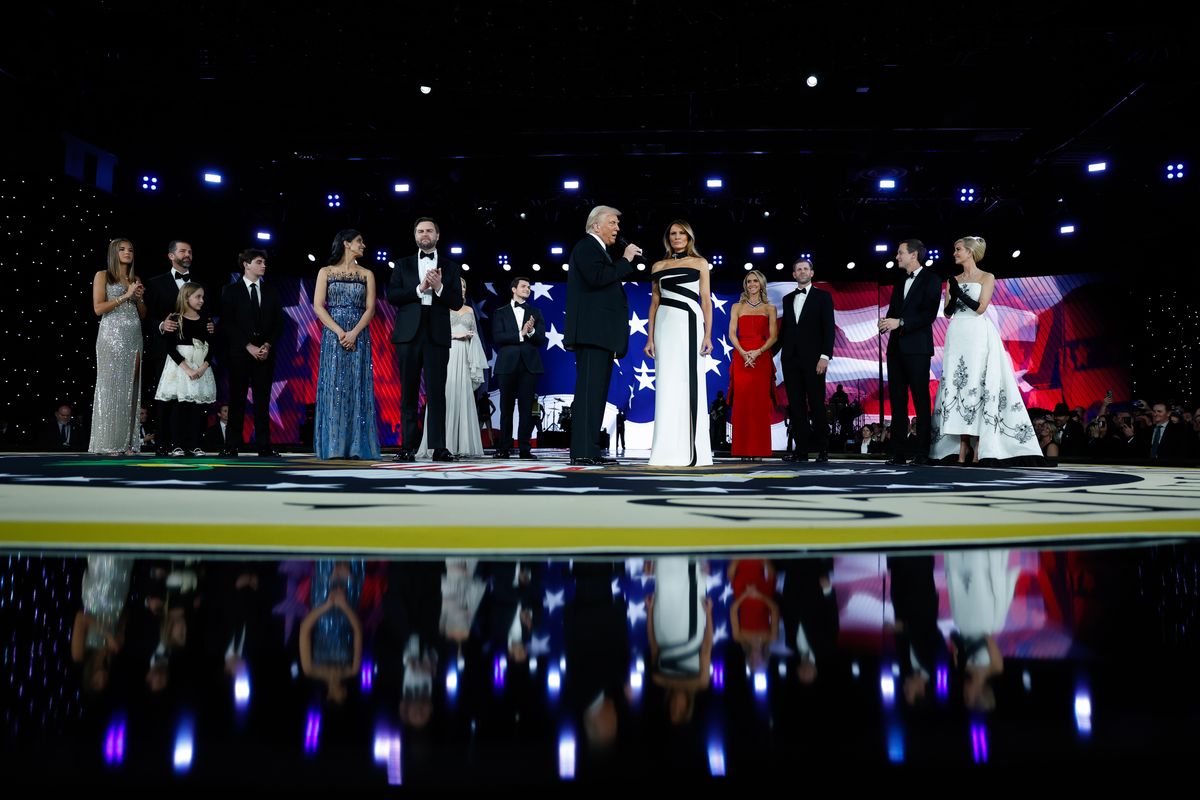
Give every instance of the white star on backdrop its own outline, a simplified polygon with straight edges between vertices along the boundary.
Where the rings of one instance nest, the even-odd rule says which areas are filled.
[[[714,572],[705,576],[705,593],[706,595],[711,593],[713,589],[723,584],[723,577],[721,572]]]
[[[628,322],[630,330],[630,337],[636,332],[649,336],[646,326],[649,321],[648,319],[644,320],[639,318],[635,310],[633,313],[632,318]]]
[[[540,656],[548,654],[550,651],[549,641],[551,636],[538,637],[536,635],[532,637],[528,650],[530,656]]]
[[[724,603],[728,603],[729,599],[733,597],[733,589],[731,584],[726,584],[720,596],[720,600]]]
[[[727,313],[724,308],[725,304],[730,301],[720,299],[715,292],[710,294],[713,307],[715,308],[723,313]]]
[[[641,620],[646,619],[646,608],[644,602],[634,602],[630,601],[627,606],[627,616],[630,626],[635,626]]]
[[[278,397],[287,386],[288,382],[287,380],[272,382],[269,410],[271,421],[282,428],[283,423],[277,401]]]
[[[715,644],[720,642],[729,638],[728,628],[727,624],[723,623],[715,629],[713,637],[713,643]]]
[[[546,608],[548,613],[552,613],[557,608],[565,606],[564,599],[565,589],[554,593],[547,590],[545,596],[543,603]]]
[[[494,370],[496,360],[498,356],[497,351],[493,350],[490,358],[487,363],[490,370]]]
[[[488,292],[494,295],[498,295],[493,283],[491,282],[485,282],[484,285]]]
[[[309,335],[310,324],[316,318],[312,303],[308,296],[306,282],[300,281],[300,297],[297,304],[283,307],[284,312],[294,321],[296,328],[296,341],[295,346],[297,352],[302,352],[302,345]]]
[[[720,369],[720,362],[712,357],[710,354],[701,357],[704,359],[705,369],[706,372],[713,372],[719,377],[721,376]]]
[[[544,297],[549,300],[553,300],[550,291],[554,288],[554,284],[549,284],[538,282],[531,285],[531,289],[533,294],[532,299],[536,300]]]
[[[546,351],[556,347],[565,352],[564,340],[565,334],[558,332],[556,326],[552,323],[549,330],[546,332],[547,344]]]
[[[646,389],[655,390],[654,381],[654,377],[655,369],[647,366],[646,362],[643,360],[640,367],[634,370],[636,378],[639,384],[638,390]]]
[[[484,309],[486,300],[481,300],[472,304],[472,306],[476,313],[476,317],[479,319],[488,318],[489,316]]]
[[[724,352],[724,358],[729,359],[731,351],[734,349],[732,345],[731,346],[723,335],[718,341]]]

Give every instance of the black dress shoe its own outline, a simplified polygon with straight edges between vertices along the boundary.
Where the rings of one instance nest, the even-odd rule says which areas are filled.
[[[815,460],[816,463],[829,463],[829,458],[828,453],[822,449],[818,454]]]
[[[538,457],[534,455],[528,451],[523,451],[519,453],[519,458],[523,460],[538,460]]]
[[[599,460],[587,457],[572,457],[569,463],[573,466],[596,466],[602,464]]]
[[[885,464],[895,466],[906,466],[908,463],[906,459],[902,456],[893,456],[884,462]]]
[[[280,457],[280,452],[273,450],[260,450],[257,455],[263,458],[276,458]]]
[[[928,457],[924,455],[919,455],[914,458],[913,463],[914,465],[925,466],[932,466],[932,463]]]
[[[392,460],[396,463],[409,462],[415,462],[415,455],[413,450],[401,450],[394,455]]]
[[[433,451],[432,460],[436,462],[453,462],[457,461],[456,457],[446,448],[438,448]]]
[[[502,450],[498,449],[493,456],[493,458],[498,459],[506,459],[511,458],[511,450]]]
[[[223,449],[219,455],[222,458],[238,458],[239,454],[237,450],[229,449]]]
[[[782,461],[786,463],[789,462],[796,462],[796,455],[790,452],[786,452],[781,458]]]
[[[169,449],[165,447],[159,447],[155,449],[154,454],[157,457],[167,457],[169,454]]]
[[[603,457],[597,457],[592,460],[599,465],[616,465],[620,463],[614,458]]]

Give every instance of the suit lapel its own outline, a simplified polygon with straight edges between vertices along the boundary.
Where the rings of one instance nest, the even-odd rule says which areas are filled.
[[[604,256],[609,263],[614,262],[606,247],[597,239],[589,234],[589,238],[591,238],[601,250]]]

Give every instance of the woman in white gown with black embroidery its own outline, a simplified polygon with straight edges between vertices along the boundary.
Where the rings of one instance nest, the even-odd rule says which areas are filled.
[[[995,289],[995,276],[979,269],[977,263],[984,258],[986,244],[981,237],[966,237],[955,242],[954,260],[963,270],[962,274],[947,281],[945,314],[952,317],[945,339],[941,377],[933,409],[930,460],[956,459],[960,463],[986,461],[1038,466],[1044,462],[1034,430],[1021,397],[1011,361],[995,325],[984,316]]]
[[[651,276],[653,287],[649,318],[648,342],[644,351],[655,363],[655,417],[650,466],[705,466],[713,463],[709,432],[706,382],[707,358],[711,352],[712,305],[709,287],[709,266],[695,249],[693,230],[687,222],[678,219],[670,225],[664,237],[667,258],[653,265]]]

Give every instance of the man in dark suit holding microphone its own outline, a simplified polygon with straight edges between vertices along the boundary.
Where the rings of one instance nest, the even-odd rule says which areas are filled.
[[[629,332],[628,301],[620,283],[637,273],[633,261],[643,252],[635,244],[625,244],[622,257],[614,261],[607,249],[618,242],[620,211],[606,206],[597,206],[589,214],[585,228],[586,236],[576,244],[570,256],[564,347],[575,352],[577,370],[570,451],[572,464],[599,465],[617,462],[601,457],[598,442],[614,359],[623,357],[627,352]]]

